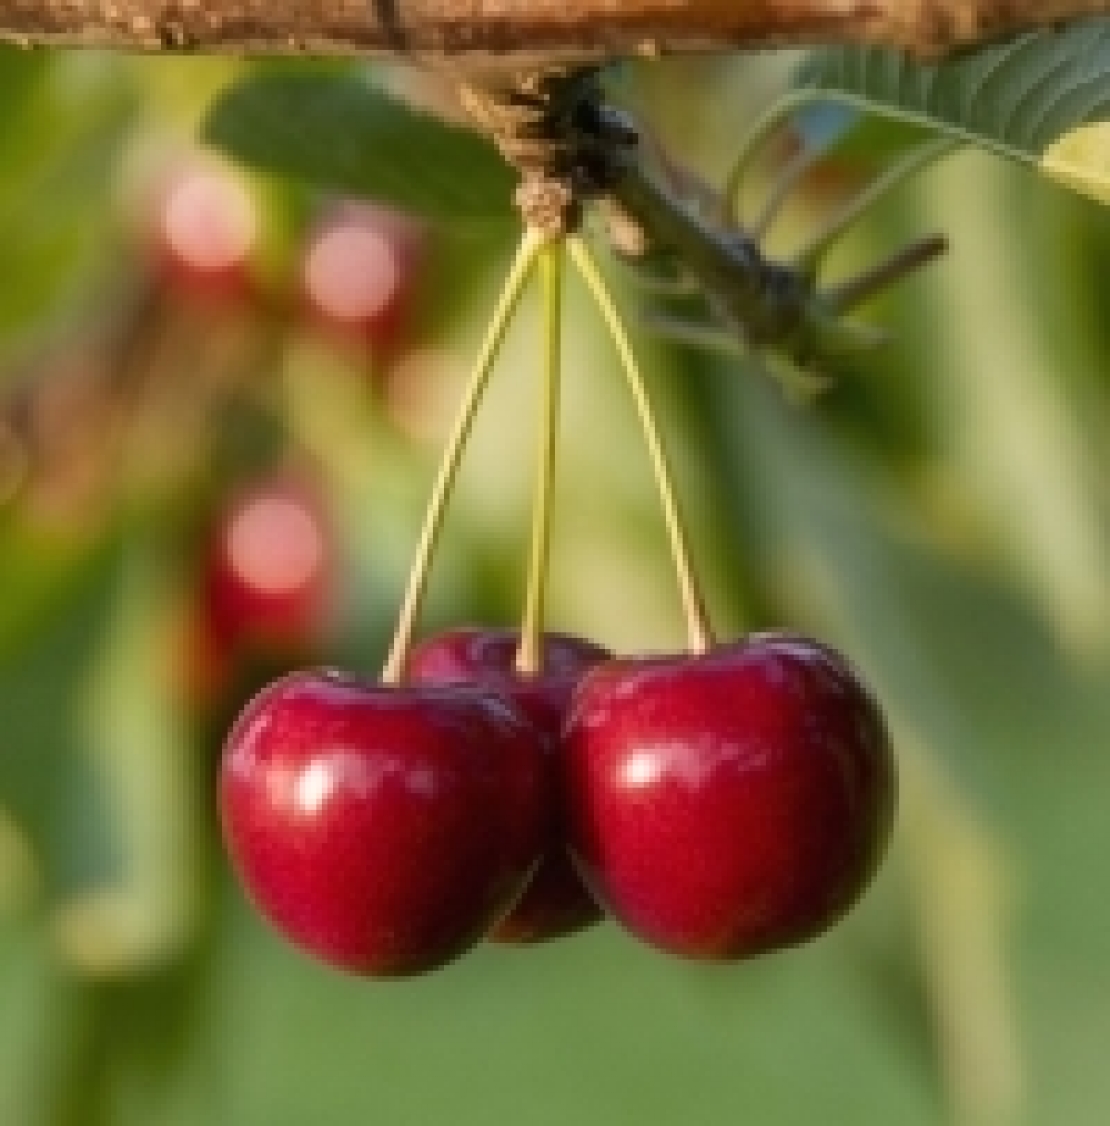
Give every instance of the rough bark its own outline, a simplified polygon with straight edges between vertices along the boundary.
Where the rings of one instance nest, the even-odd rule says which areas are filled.
[[[840,42],[870,42],[931,55],[1031,26],[1110,10],[1110,0],[0,0],[0,39],[23,44],[84,45],[133,50],[169,49],[284,54],[303,52],[330,54],[397,52],[467,58],[473,64],[528,66],[536,58],[578,62],[614,55]]]

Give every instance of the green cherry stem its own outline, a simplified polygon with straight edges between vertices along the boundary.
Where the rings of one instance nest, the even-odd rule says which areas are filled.
[[[558,431],[561,359],[562,283],[564,248],[561,240],[554,240],[544,246],[539,260],[543,289],[543,385],[535,497],[532,518],[529,573],[518,649],[515,660],[516,670],[523,675],[533,676],[542,672],[544,609],[548,570],[551,518],[551,501]]]
[[[430,565],[435,552],[445,513],[467,441],[497,355],[520,299],[537,261],[548,240],[542,233],[529,228],[523,236],[493,314],[443,453],[429,502],[388,657],[381,675],[382,683],[396,685],[402,680],[413,634],[425,593]]]
[[[569,253],[575,266],[589,290],[606,325],[621,362],[624,373],[635,402],[651,460],[668,534],[687,626],[688,646],[692,653],[704,653],[712,647],[713,637],[692,564],[686,535],[672,481],[672,476],[646,387],[623,321],[610,290],[587,244],[578,235],[568,238]]]

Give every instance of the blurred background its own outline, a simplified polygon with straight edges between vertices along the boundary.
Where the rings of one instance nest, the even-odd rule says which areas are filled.
[[[281,669],[326,662],[374,674],[383,661],[441,441],[517,235],[511,224],[431,225],[382,206],[249,176],[196,142],[203,111],[245,63],[0,51],[0,1048],[0,1122],[7,1126],[280,1126],[307,1123],[723,1124],[1102,1124],[1110,1119],[1110,898],[1104,887],[1110,832],[1110,223],[1107,212],[982,154],[961,152],[915,178],[866,216],[829,265],[845,275],[931,230],[949,234],[951,254],[866,310],[892,340],[801,406],[752,365],[640,334],[719,636],[781,625],[836,643],[863,669],[891,718],[903,781],[899,818],[888,862],[862,904],[829,935],[805,947],[732,968],[687,966],[639,945],[610,924],[531,949],[485,945],[445,970],[407,982],[367,983],[310,963],[264,925],[228,873],[215,819],[213,777],[224,730],[250,692]],[[549,624],[627,652],[679,649],[685,635],[650,472],[629,399],[596,315],[572,282]],[[539,363],[536,301],[523,306],[475,432],[434,574],[422,632],[464,623],[514,624],[522,599]],[[747,122],[786,79],[784,60],[698,60],[629,70],[622,88],[675,154],[719,184]],[[878,140],[836,152],[804,179],[770,236],[786,250],[883,165]],[[743,196],[750,217],[800,141],[787,130],[761,153]],[[390,71],[386,80],[423,104],[439,96],[423,76]],[[629,270],[609,262],[632,316],[641,302]]]

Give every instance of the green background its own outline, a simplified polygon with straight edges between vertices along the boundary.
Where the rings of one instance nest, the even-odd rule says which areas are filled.
[[[951,254],[866,311],[892,334],[882,351],[838,370],[833,388],[802,407],[750,364],[673,347],[648,333],[631,273],[613,264],[657,393],[718,634],[782,625],[837,643],[861,666],[888,712],[900,760],[900,814],[888,861],[863,902],[833,933],[805,947],[737,966],[689,966],[643,947],[609,922],[569,940],[523,949],[484,947],[422,980],[376,983],[343,976],[300,957],[257,918],[226,869],[213,811],[212,767],[232,698],[202,712],[177,691],[172,670],[195,589],[195,558],[206,517],[241,479],[283,457],[312,461],[336,515],[343,606],[312,659],[372,671],[381,663],[445,424],[511,248],[512,221],[469,214],[432,223],[426,297],[406,347],[407,374],[329,344],[299,319],[186,308],[170,314],[149,376],[162,392],[129,400],[119,432],[88,426],[56,456],[15,469],[0,518],[0,1114],[7,1126],[340,1123],[612,1123],[1103,1124],[1110,1113],[1110,900],[1105,891],[1110,838],[1110,342],[1105,305],[1110,222],[1102,210],[995,158],[967,150],[918,177],[872,212],[829,262],[830,277],[859,269],[905,239],[944,229]],[[152,284],[142,218],[146,189],[168,159],[194,147],[202,112],[241,69],[229,62],[0,53],[0,371],[9,403],[65,380],[75,364],[112,370],[114,326],[135,312],[135,287]],[[649,471],[618,369],[581,289],[569,288],[564,411],[549,622],[623,651],[677,650],[684,634]],[[538,371],[540,325],[532,301],[513,329],[469,453],[433,582],[425,627],[515,620],[523,579]],[[746,124],[788,76],[785,62],[702,60],[627,71],[620,89],[682,158],[718,182]],[[245,177],[264,228],[258,271],[273,292],[294,293],[298,249],[322,195],[307,186]],[[887,151],[881,130],[835,152],[801,188],[771,235],[785,254]],[[243,365],[238,393],[184,414],[214,365]],[[751,216],[785,158],[773,144],[753,171],[743,205]],[[434,95],[426,78],[391,71],[390,83],[425,101]],[[98,469],[91,484],[73,469],[87,450]],[[221,347],[245,332],[257,348]]]

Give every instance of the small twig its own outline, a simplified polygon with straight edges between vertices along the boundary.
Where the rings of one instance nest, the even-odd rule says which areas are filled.
[[[825,291],[823,297],[828,308],[838,315],[848,312],[874,295],[946,252],[948,248],[948,239],[942,235],[932,235],[913,243],[899,251],[877,266],[847,281]]]
[[[961,141],[948,137],[942,137],[923,144],[893,164],[850,200],[796,254],[794,259],[799,269],[812,272],[834,242],[881,200],[910,177],[960,147]]]

